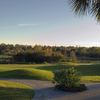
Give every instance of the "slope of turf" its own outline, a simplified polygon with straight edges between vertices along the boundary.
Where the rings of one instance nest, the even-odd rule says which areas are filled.
[[[34,96],[34,92],[31,88],[31,87],[28,86],[23,84],[12,82],[4,81],[0,81],[0,100],[32,100],[33,96]]]
[[[87,82],[87,81],[90,82],[100,82],[100,63],[77,63],[79,64],[71,63],[61,63],[57,64],[7,64],[9,65],[5,64],[3,65],[2,63],[0,66],[0,78],[18,78],[35,79],[48,80],[52,80],[53,78],[53,74],[52,72],[56,70],[59,70],[63,68],[64,69],[66,69],[70,67],[74,67],[79,71],[81,72],[82,80],[82,81]]]
[[[49,71],[42,70],[36,69],[15,69],[17,70],[4,71],[0,72],[0,77],[3,78],[15,78],[28,79],[34,79],[47,80],[52,80],[53,76],[53,73]]]

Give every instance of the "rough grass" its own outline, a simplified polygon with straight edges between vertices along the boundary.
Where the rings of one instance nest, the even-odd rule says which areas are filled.
[[[0,81],[0,100],[32,100],[32,99],[34,95],[34,91],[31,89],[32,88],[28,86],[23,84],[13,82],[5,81]]]
[[[63,68],[64,69],[66,69],[70,67],[74,67],[79,71],[81,72],[81,76],[82,76],[81,80],[84,82],[100,82],[100,63],[77,63],[79,64],[75,63],[60,63],[58,64],[1,64],[0,67],[0,78],[18,78],[35,79],[48,80],[52,80],[53,76],[53,73],[52,72],[56,70],[59,70]]]

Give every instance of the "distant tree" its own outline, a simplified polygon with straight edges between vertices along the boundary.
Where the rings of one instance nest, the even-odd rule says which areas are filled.
[[[1,63],[3,62],[1,61],[6,62],[6,60],[9,60],[9,62],[14,62],[12,61],[25,63],[28,62],[26,63],[36,62],[34,63],[50,62],[67,61],[69,61],[70,58],[72,62],[77,62],[77,58],[79,60],[85,59],[83,60],[89,60],[93,59],[96,60],[100,60],[100,47],[76,47],[68,46],[70,47],[59,46],[61,47],[55,46],[44,46],[38,45],[31,47],[33,46],[22,45],[16,44],[18,45],[4,44],[0,44],[0,55]],[[16,57],[16,61],[15,59]]]
[[[72,62],[76,63],[77,61],[77,57],[75,53],[75,50],[71,50],[70,53],[70,58],[71,62]]]

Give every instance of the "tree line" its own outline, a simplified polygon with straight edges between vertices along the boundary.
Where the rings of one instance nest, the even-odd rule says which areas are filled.
[[[45,46],[37,45],[33,46],[29,45],[20,45],[18,44],[14,45],[10,44],[6,44],[2,43],[1,45],[0,43],[0,63],[43,63],[47,62],[49,63],[53,63],[61,61],[71,61],[76,62],[78,59],[78,61],[85,60],[100,60],[100,47],[80,47],[76,46],[78,47],[70,46],[67,47],[63,46]]]

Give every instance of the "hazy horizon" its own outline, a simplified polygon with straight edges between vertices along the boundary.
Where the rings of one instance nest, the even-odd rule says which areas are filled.
[[[89,48],[94,47],[100,47],[100,46],[99,46],[93,45],[95,46],[91,45],[92,46],[88,45],[90,46],[86,45],[87,46],[83,45],[51,45],[39,44],[33,44],[35,43],[31,44],[26,44],[22,43],[24,44],[18,43],[13,44],[15,43],[2,43],[4,42],[0,43],[1,46],[1,44],[10,45],[20,45],[29,46],[33,46],[33,47],[37,45],[38,46],[49,46],[53,47],[54,46],[59,47],[63,46],[64,47],[85,47]]]
[[[23,0],[1,0],[0,5],[0,43],[13,44],[33,45],[37,44],[41,45],[60,46],[83,46],[87,47],[96,46],[100,46],[100,24],[96,22],[96,21],[93,17],[86,15],[88,16],[76,16],[73,12],[69,4],[68,5],[68,0]]]

